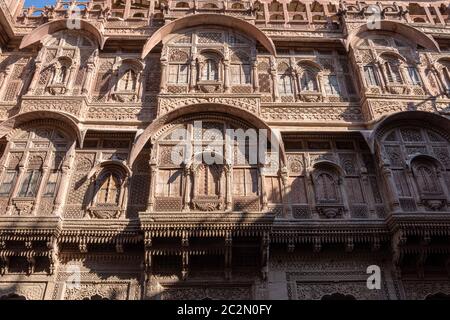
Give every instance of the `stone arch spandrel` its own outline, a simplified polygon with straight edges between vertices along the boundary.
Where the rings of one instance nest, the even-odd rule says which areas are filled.
[[[144,46],[142,54],[143,59],[149,54],[152,49],[168,35],[176,32],[180,30],[196,26],[215,25],[226,27],[237,30],[255,39],[261,43],[272,55],[276,56],[276,49],[271,39],[259,29],[255,26],[241,19],[230,16],[219,14],[197,14],[183,17],[173,21],[158,30],[149,38]]]
[[[421,31],[413,27],[399,22],[385,20],[380,22],[380,27],[373,30],[369,29],[367,24],[363,24],[354,30],[349,33],[345,42],[347,51],[349,51],[350,47],[354,46],[360,35],[365,32],[372,31],[374,32],[379,31],[389,31],[403,35],[403,36],[432,51],[440,52],[439,46],[435,40]]]
[[[129,166],[132,167],[134,162],[148,141],[164,126],[181,117],[201,112],[221,113],[229,117],[233,117],[244,120],[257,129],[266,129],[270,141],[272,129],[262,120],[256,115],[240,108],[228,105],[208,103],[209,104],[199,104],[186,106],[178,108],[163,115],[154,120],[141,134],[136,140],[131,151],[129,161]],[[284,146],[282,139],[275,133],[274,136],[278,139],[280,154],[280,160],[283,166],[287,164]]]
[[[22,49],[45,39],[45,36],[49,35],[61,30],[70,30],[69,26],[73,26],[75,22],[80,24],[80,30],[84,30],[91,34],[96,41],[101,50],[102,49],[106,40],[102,32],[96,26],[89,22],[84,20],[79,20],[75,21],[67,19],[61,19],[59,20],[55,20],[44,24],[35,29],[23,38],[20,45],[20,49]]]
[[[445,133],[447,140],[450,136],[450,119],[440,115],[433,113],[422,111],[403,111],[386,116],[379,121],[374,127],[370,134],[366,131],[363,135],[365,138],[371,151],[374,153],[375,149],[375,143],[381,136],[386,129],[389,128],[399,121],[417,121],[423,124],[424,127],[429,126],[437,129],[444,133]]]
[[[35,120],[46,120],[53,121],[56,126],[61,127],[62,130],[67,133],[75,140],[81,145],[83,136],[79,125],[77,121],[72,117],[63,113],[51,111],[33,111],[19,114],[1,123],[0,124],[0,138],[6,136],[16,128],[28,122]]]

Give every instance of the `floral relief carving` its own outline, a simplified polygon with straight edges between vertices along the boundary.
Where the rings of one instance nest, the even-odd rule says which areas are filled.
[[[125,300],[128,298],[129,284],[127,283],[83,283],[77,288],[66,288],[64,295],[64,300],[88,300],[95,296],[98,296],[104,299],[113,300]]]
[[[159,116],[181,107],[198,104],[205,104],[209,103],[229,105],[245,110],[254,114],[259,114],[259,100],[256,98],[241,98],[237,99],[233,98],[217,97],[197,97],[183,98],[159,97]]]

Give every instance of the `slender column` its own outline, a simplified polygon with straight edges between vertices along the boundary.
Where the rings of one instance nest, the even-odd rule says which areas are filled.
[[[260,88],[259,87],[258,69],[257,68],[257,60],[255,59],[252,63],[252,71],[253,85],[253,89],[254,93],[259,93]]]
[[[228,232],[225,238],[225,277],[227,280],[231,279],[232,275],[232,236],[230,232]]]
[[[423,66],[420,66],[416,69],[418,69],[420,77],[421,77],[421,81],[425,90],[426,93],[430,95],[433,95],[432,91],[431,86],[428,80],[428,77],[426,77],[425,71]]]
[[[410,186],[412,195],[413,195],[414,200],[417,205],[419,211],[425,211],[425,209],[424,205],[420,200],[421,196],[420,191],[416,183],[415,184],[415,179],[412,172],[411,168],[409,168],[405,170],[408,181],[408,185]]]
[[[376,218],[375,205],[374,193],[371,190],[370,181],[370,177],[368,173],[366,168],[364,168],[361,172],[361,179],[362,183],[361,184],[363,192],[363,197],[365,200],[368,206],[369,210],[369,218]]]
[[[266,176],[264,172],[264,168],[262,166],[259,170],[261,179],[261,189],[262,203],[262,207],[261,211],[263,211],[263,212],[268,210],[268,203],[266,185]]]
[[[95,69],[95,65],[93,63],[89,63],[87,66],[87,71],[85,80],[82,87],[82,94],[87,95],[89,95],[93,78]]]
[[[384,180],[387,191],[386,193],[389,200],[389,203],[393,212],[399,212],[400,210],[400,203],[395,184],[392,171],[389,167],[388,165],[384,165],[381,169],[381,174]]]
[[[230,65],[229,60],[225,60],[224,63],[224,91],[225,93],[229,93],[230,91]]]
[[[232,211],[232,168],[231,166],[226,164],[224,167],[225,169],[225,173],[226,191],[226,211]]]
[[[8,66],[5,70],[3,74],[4,74],[3,79],[3,81],[0,87],[0,97],[2,97],[8,83],[8,78],[12,71],[12,67],[10,66]]]
[[[445,25],[445,21],[442,16],[438,6],[436,5],[431,5],[430,3],[430,6],[432,6],[436,15],[438,19],[440,24]]]
[[[75,150],[76,142],[74,142],[69,150],[67,154],[68,154],[67,161],[63,164],[61,177],[58,190],[56,195],[54,205],[55,203],[55,208],[54,215],[58,216],[62,216],[65,202],[69,189],[70,179],[71,174],[75,161]]]
[[[189,271],[189,250],[188,252],[189,246],[189,237],[188,232],[184,231],[182,235],[182,244],[181,242],[182,248],[182,279],[186,281]]]
[[[283,188],[282,193],[283,213],[285,217],[289,216],[291,213],[291,209],[289,205],[289,201],[288,196],[290,193],[290,187],[288,184],[288,177],[289,175],[287,167],[283,166],[280,170],[280,177],[282,181]]]
[[[34,206],[32,212],[33,216],[37,215],[37,212],[41,202],[42,195],[44,191],[45,186],[49,176],[50,169],[47,162],[47,164],[43,166],[42,171],[42,177],[35,197]]]
[[[196,83],[196,64],[195,59],[192,59],[190,62],[190,75],[189,88],[189,92],[193,92],[195,91]]]
[[[272,66],[271,70],[270,68],[270,73],[272,77],[273,88],[273,95],[274,99],[276,102],[280,100],[280,96],[278,90],[278,80],[277,71],[275,66]]]
[[[43,65],[42,61],[38,60],[36,60],[35,63],[35,68],[33,76],[30,84],[28,90],[28,94],[33,94],[40,77]]]
[[[306,189],[306,195],[310,209],[311,214],[312,218],[318,219],[318,215],[316,205],[316,200],[315,191],[313,183],[313,177],[311,173],[312,172],[308,170],[306,173],[305,177]]]
[[[131,7],[131,0],[127,0],[125,1],[124,18],[125,20],[129,18],[130,17]]]
[[[151,175],[150,173],[149,189],[149,193],[147,207],[147,212],[152,212],[154,209],[154,202],[155,190],[157,175],[157,171],[158,171],[156,166],[154,163],[150,163],[150,169]]]
[[[187,212],[190,210],[191,184],[191,170],[189,167],[185,167],[183,172],[184,178],[183,190],[184,200],[183,207],[183,211]]]
[[[161,93],[165,93],[167,90],[167,68],[168,64],[166,60],[161,59],[161,74],[160,91]]]
[[[23,163],[19,165],[19,170],[15,184],[11,193],[9,194],[11,195],[10,197],[9,204],[7,210],[7,215],[11,215],[11,214],[13,207],[13,203],[12,199],[16,197],[19,190],[21,181],[22,181],[23,175],[25,171],[26,168],[25,168]]]
[[[432,16],[428,6],[423,6],[423,8],[425,12],[430,24],[435,24],[435,22]]]

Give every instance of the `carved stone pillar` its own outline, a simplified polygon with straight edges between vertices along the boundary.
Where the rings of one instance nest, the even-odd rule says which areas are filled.
[[[306,190],[306,194],[311,214],[312,218],[317,219],[319,218],[318,215],[316,207],[316,196],[312,174],[313,173],[309,170],[308,170],[305,175]]]
[[[147,207],[147,212],[152,212],[154,209],[155,188],[156,186],[157,173],[158,171],[155,163],[151,162],[150,165],[150,173],[149,190],[148,195],[149,193]]]
[[[266,185],[266,176],[264,172],[264,168],[260,168],[259,171],[261,179],[261,189],[262,203],[262,207],[261,211],[263,211],[263,212],[268,210],[268,203]]]
[[[378,62],[378,66],[380,70],[381,76],[381,78],[384,83],[384,91],[386,92],[390,91],[388,89],[388,86],[389,82],[386,75],[387,75],[387,71],[386,73],[385,66],[380,62]]]
[[[271,68],[270,71],[270,73],[272,77],[273,89],[272,87],[273,93],[274,101],[277,101],[276,102],[280,100],[280,96],[278,90],[278,79],[277,72],[276,68]]]
[[[182,237],[182,241],[181,245],[183,249],[182,256],[182,279],[186,281],[189,271],[189,250],[188,252],[189,244],[189,235],[187,231],[183,231]]]
[[[400,205],[400,203],[395,184],[392,171],[387,165],[384,165],[381,169],[381,174],[384,180],[386,189],[386,194],[388,198],[389,203],[393,212],[398,212],[401,210]]]
[[[16,197],[20,187],[20,183],[23,179],[23,175],[25,171],[26,168],[24,166],[23,161],[19,166],[19,171],[17,177],[15,181],[15,184],[10,194],[11,196],[9,202],[9,204],[6,211],[7,211],[7,215],[11,215],[11,212],[13,208],[13,203],[12,199],[15,197]]]
[[[225,173],[226,193],[225,201],[226,207],[226,211],[232,211],[232,168],[231,166],[226,164],[224,167]]]
[[[195,92],[196,84],[196,78],[197,80],[196,71],[196,64],[195,59],[192,59],[190,62],[190,73],[189,88],[189,92]]]
[[[55,197],[54,208],[54,215],[59,216],[63,215],[63,210],[66,198],[69,190],[70,180],[70,174],[74,165],[75,161],[75,149],[76,143],[74,142],[68,152],[67,161],[63,164],[61,176],[59,186],[57,193]]]
[[[408,182],[409,185],[412,190],[411,190],[415,200],[414,200],[417,205],[419,211],[425,211],[425,208],[422,202],[421,200],[420,202],[421,196],[420,191],[416,183],[415,184],[415,179],[412,171],[411,168],[405,169]]]
[[[183,210],[184,212],[188,212],[190,210],[191,196],[191,168],[189,167],[185,167],[183,171],[184,180],[183,189],[183,199],[184,197]]]
[[[46,185],[46,183],[48,179],[50,171],[48,164],[46,164],[42,169],[42,174],[41,179],[35,198],[34,206],[32,212],[33,216],[37,215],[38,209],[40,205],[43,192]]]
[[[0,90],[0,97],[3,97],[4,93],[5,90],[8,83],[8,80],[10,73],[11,75],[12,69],[10,65],[9,67],[7,67],[3,73],[3,82],[1,83]]]
[[[231,279],[232,275],[232,236],[230,232],[226,234],[225,241],[225,277],[227,280]]]
[[[168,64],[166,60],[161,59],[161,73],[160,92],[162,93],[166,93],[167,89],[167,68]]]
[[[33,76],[30,84],[28,88],[28,94],[33,94],[34,90],[36,89],[36,84],[37,86],[41,73],[42,69],[42,65],[43,66],[41,61],[36,61],[35,64],[35,68]]]
[[[230,91],[230,65],[229,60],[225,60],[224,63],[224,91],[225,93],[229,93]]]
[[[297,101],[299,100],[300,91],[299,74],[299,73],[297,69],[294,69],[291,74],[291,77],[293,86],[293,90],[294,100]]]
[[[255,59],[252,64],[252,71],[253,85],[253,89],[254,93],[259,93],[260,88],[259,85],[258,71],[257,66],[257,62]]]
[[[90,63],[87,66],[87,71],[85,80],[82,87],[82,94],[85,95],[89,95],[92,82],[95,70],[95,65]]]
[[[264,233],[261,240],[261,275],[264,282],[265,280],[266,282],[269,271],[269,262],[270,242],[270,237],[269,232],[264,232]]]
[[[431,86],[428,80],[428,77],[426,77],[425,71],[423,66],[420,66],[416,69],[418,69],[419,74],[421,78],[421,81],[425,90],[425,92],[429,95],[433,95]]]
[[[286,166],[283,166],[280,170],[280,177],[282,181],[283,189],[282,193],[283,213],[284,217],[290,216],[291,214],[291,209],[289,205],[289,201],[290,187],[288,183],[289,172]]]
[[[342,202],[344,206],[344,217],[351,218],[351,212],[350,201],[348,200],[348,196],[346,190],[345,181],[345,177],[343,176],[338,178],[338,186],[341,194],[342,200]]]

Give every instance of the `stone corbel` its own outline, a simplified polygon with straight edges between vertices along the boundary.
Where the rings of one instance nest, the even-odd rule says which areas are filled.
[[[353,252],[354,248],[354,242],[353,237],[347,237],[345,247],[345,252]]]
[[[318,253],[321,252],[322,246],[322,242],[320,238],[321,237],[315,237],[313,241],[313,251],[314,253]]]
[[[270,241],[270,236],[268,232],[265,232],[261,240],[261,272],[262,280],[266,282],[269,270],[269,261]]]
[[[26,258],[27,262],[27,274],[30,275],[34,273],[36,261],[34,256],[29,256]]]
[[[84,237],[80,240],[79,245],[79,249],[80,253],[87,253],[88,251],[88,246],[85,238]]]
[[[404,235],[402,230],[397,230],[393,235],[391,239],[392,259],[392,263],[396,277],[401,279],[401,263],[403,259],[403,256],[402,247],[407,241],[407,237]]]
[[[226,237],[225,238],[225,278],[229,280],[230,278],[231,280],[232,272],[232,237],[231,233],[227,233]]]
[[[4,276],[7,272],[8,274],[9,264],[9,257],[5,256],[1,256],[0,259],[0,275]]]

